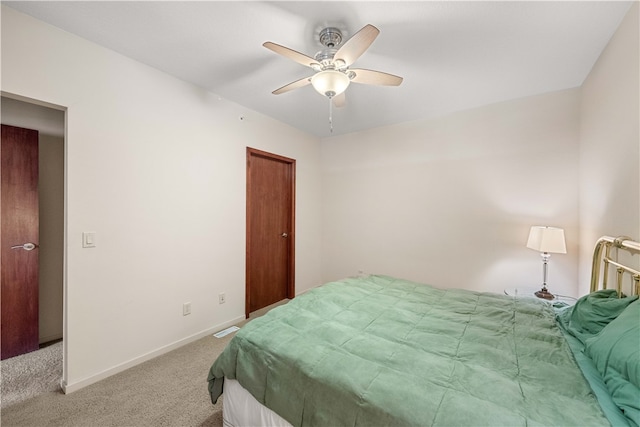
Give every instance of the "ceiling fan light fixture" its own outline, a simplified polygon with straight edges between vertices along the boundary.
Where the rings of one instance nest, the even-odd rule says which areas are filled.
[[[315,90],[322,95],[331,98],[344,92],[350,84],[350,78],[344,73],[334,70],[325,70],[315,74],[311,79],[311,83]]]

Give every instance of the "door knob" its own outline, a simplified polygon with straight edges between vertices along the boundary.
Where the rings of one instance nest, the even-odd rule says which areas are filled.
[[[288,237],[288,233],[284,232],[280,235],[284,238],[287,238]]]
[[[16,245],[11,247],[11,249],[23,249],[27,251],[29,251],[33,250],[39,246],[35,244],[30,242],[20,245]]]

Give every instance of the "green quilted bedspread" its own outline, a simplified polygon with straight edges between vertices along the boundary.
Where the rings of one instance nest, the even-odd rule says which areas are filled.
[[[531,298],[516,298],[489,293],[437,288],[384,276],[371,276],[325,284],[250,322],[239,331],[210,369],[208,380],[212,401],[216,401],[222,391],[224,377],[235,379],[260,402],[296,426],[433,426],[568,426],[609,425],[556,323],[551,305]]]

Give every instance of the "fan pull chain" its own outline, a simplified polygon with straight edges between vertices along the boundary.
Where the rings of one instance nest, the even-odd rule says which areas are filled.
[[[332,101],[332,97],[329,97],[329,117],[330,133],[333,133],[332,114],[332,106],[333,102]]]

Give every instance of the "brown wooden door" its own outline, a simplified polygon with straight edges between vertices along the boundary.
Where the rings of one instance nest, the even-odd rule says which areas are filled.
[[[252,312],[284,299],[294,297],[294,239],[295,235],[294,224],[295,190],[295,160],[250,148],[247,148],[247,225],[246,268],[246,315]]]
[[[39,279],[38,272],[38,251],[37,247],[39,235],[38,219],[38,135],[37,131],[2,125],[1,135],[2,139],[0,150],[1,176],[1,234],[0,238],[1,252],[1,291],[0,295],[1,315],[1,360],[39,349],[38,308]],[[34,244],[33,248],[25,243]]]

